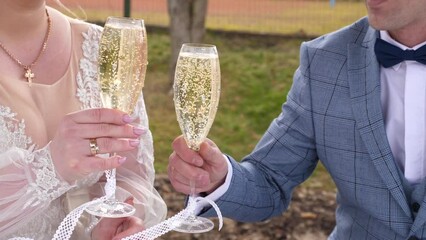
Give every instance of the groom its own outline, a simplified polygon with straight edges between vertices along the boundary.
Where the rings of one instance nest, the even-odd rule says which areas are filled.
[[[176,191],[189,193],[189,179],[196,179],[199,184],[197,191],[216,201],[224,216],[240,221],[260,221],[280,214],[288,207],[293,189],[308,178],[320,160],[325,166],[335,182],[338,192],[337,197],[336,226],[328,239],[398,239],[426,239],[426,75],[425,57],[421,55],[426,51],[426,0],[366,0],[368,17],[338,31],[302,44],[301,48],[300,65],[294,76],[294,83],[282,108],[282,112],[272,123],[254,150],[239,163],[229,156],[224,156],[213,142],[208,140],[203,143],[199,152],[189,150],[181,136],[174,141],[168,170],[170,179]],[[212,210],[207,208],[200,213],[207,216],[213,216]]]

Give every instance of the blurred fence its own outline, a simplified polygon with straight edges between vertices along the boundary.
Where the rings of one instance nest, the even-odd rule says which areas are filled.
[[[213,0],[209,0],[208,13],[206,20],[207,29],[255,33],[311,36],[315,36],[338,29],[357,20],[366,14],[365,6],[363,1],[337,0],[333,7],[328,0]],[[103,22],[107,16],[122,16],[124,9],[124,0],[61,0],[61,2],[80,17],[87,15],[87,20],[95,22]],[[148,26],[154,26],[167,27],[169,23],[167,8],[167,0],[131,0],[131,16],[137,18],[143,18]],[[79,7],[84,10],[79,10]]]

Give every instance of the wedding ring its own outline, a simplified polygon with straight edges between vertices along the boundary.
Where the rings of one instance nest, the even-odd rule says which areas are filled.
[[[89,138],[90,150],[92,156],[93,154],[93,156],[98,154],[99,152],[99,147],[98,147],[96,138],[91,138],[90,140]]]

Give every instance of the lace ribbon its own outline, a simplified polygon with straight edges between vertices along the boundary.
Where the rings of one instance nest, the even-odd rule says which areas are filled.
[[[54,236],[53,236],[52,240],[66,240],[70,239],[78,220],[87,207],[93,204],[98,204],[103,202],[112,197],[115,191],[116,186],[116,182],[115,178],[111,177],[111,171],[106,171],[106,175],[107,181],[105,185],[105,190],[106,194],[102,197],[83,204],[71,211],[63,220],[56,231]],[[28,238],[19,237],[15,237],[8,240],[32,240],[34,239]]]
[[[151,240],[163,235],[168,232],[173,230],[178,227],[179,223],[191,216],[198,204],[202,202],[210,204],[217,213],[219,221],[219,226],[218,230],[221,230],[223,223],[223,218],[220,209],[212,200],[202,197],[197,197],[195,198],[190,198],[187,207],[173,216],[147,229],[124,238],[121,240]],[[98,204],[111,198],[115,192],[116,186],[116,181],[110,171],[106,171],[107,182],[105,185],[105,190],[106,194],[102,197],[83,204],[76,208],[67,215],[61,223],[56,232],[52,240],[69,240],[76,225],[78,220],[87,207],[93,204]],[[32,240],[34,239],[19,237],[11,238],[8,240]]]
[[[168,232],[173,230],[178,227],[179,223],[185,220],[191,216],[197,205],[201,202],[206,202],[210,204],[214,209],[218,215],[219,223],[219,230],[221,230],[223,223],[223,218],[220,210],[216,204],[212,200],[201,197],[191,198],[187,207],[172,217],[152,227],[122,239],[123,240],[152,240],[158,237],[163,235]]]

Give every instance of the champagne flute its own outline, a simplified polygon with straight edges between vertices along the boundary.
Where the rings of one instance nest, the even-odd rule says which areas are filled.
[[[99,65],[98,72],[98,76],[101,92],[101,99],[104,107],[116,109],[132,114],[143,88],[147,63],[147,42],[146,31],[143,20],[123,17],[108,17],[103,30],[100,42],[98,59]],[[133,215],[136,209],[131,205],[123,202],[118,202],[115,198],[116,180],[115,176],[116,168],[105,172],[108,181],[105,187],[105,192],[114,191],[113,197],[99,204],[95,204],[88,207],[86,211],[93,215],[104,217],[116,218]]]
[[[215,45],[187,43],[182,45],[177,62],[173,87],[174,91],[174,103],[178,122],[184,137],[189,148],[198,151],[201,143],[205,140],[214,120],[218,105],[220,93],[220,70],[218,54]],[[196,216],[194,212],[195,181],[190,181],[191,192],[189,200],[188,207],[192,207],[191,214],[188,219],[184,219],[174,230],[181,232],[192,233],[197,233],[210,231],[214,226],[213,222],[209,219]]]

